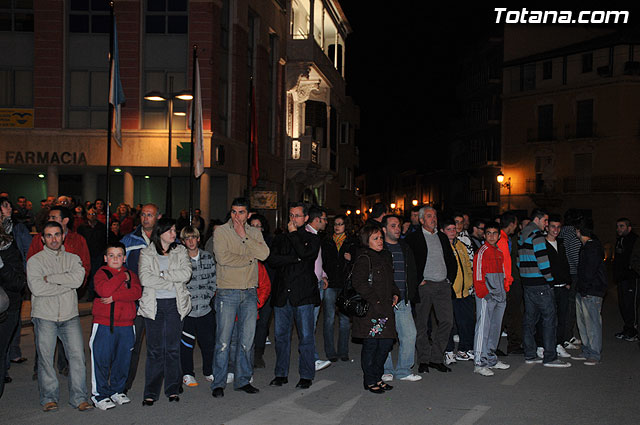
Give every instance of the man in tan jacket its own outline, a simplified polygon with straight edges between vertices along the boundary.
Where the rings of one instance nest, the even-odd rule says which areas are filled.
[[[246,198],[235,198],[231,205],[231,219],[214,231],[214,254],[216,259],[217,289],[215,301],[216,319],[216,342],[213,366],[214,381],[211,386],[213,398],[223,397],[226,383],[232,333],[237,326],[237,346],[234,359],[234,389],[251,394],[259,392],[250,382],[253,372],[252,352],[257,316],[258,260],[263,261],[268,257],[270,250],[264,241],[261,230],[247,224],[249,203]]]
[[[53,364],[56,341],[59,337],[62,342],[69,362],[69,382],[70,404],[81,411],[94,409],[87,401],[86,372],[83,337],[78,312],[78,303],[76,289],[82,285],[85,273],[80,257],[65,251],[63,244],[64,236],[62,225],[53,221],[46,223],[42,235],[44,249],[31,257],[27,263],[27,276],[29,288],[32,294],[32,309],[31,313],[35,336],[38,359],[38,381],[40,393],[40,402],[45,412],[58,410],[59,385]]]

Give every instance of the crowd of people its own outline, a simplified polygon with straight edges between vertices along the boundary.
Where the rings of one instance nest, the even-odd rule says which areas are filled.
[[[317,372],[338,361],[350,361],[350,340],[363,344],[360,356],[364,390],[380,395],[393,389],[392,380],[419,382],[430,370],[447,373],[458,361],[473,361],[475,373],[485,377],[509,368],[503,355],[524,355],[525,362],[558,368],[571,367],[568,357],[593,367],[602,360],[601,304],[607,288],[603,246],[595,235],[591,220],[570,209],[562,216],[535,208],[527,218],[508,211],[492,220],[472,219],[462,212],[439,218],[437,209],[427,205],[413,208],[408,219],[389,213],[381,202],[373,206],[367,222],[351,230],[348,215],[334,215],[330,227],[326,209],[301,203],[290,204],[287,228],[270,234],[267,218],[250,208],[247,198],[234,198],[226,221],[212,220],[207,231],[198,209],[191,221],[183,210],[177,220],[161,215],[157,205],[118,206],[110,221],[112,231],[107,235],[104,200],[76,206],[71,197],[47,198],[36,216],[25,197],[18,197],[14,206],[7,193],[0,193],[0,377],[0,397],[9,378],[8,364],[25,362],[20,349],[20,311],[25,293],[30,297],[36,349],[34,377],[38,382],[43,411],[58,410],[58,372],[69,376],[70,404],[79,410],[108,409],[130,402],[129,393],[137,373],[142,345],[146,344],[142,405],[151,406],[164,394],[170,402],[179,402],[185,387],[199,386],[192,353],[197,342],[202,356],[202,375],[216,398],[223,397],[227,384],[250,395],[260,392],[253,384],[254,368],[266,368],[264,354],[272,319],[276,361],[270,386],[288,385],[293,325],[298,332],[298,388],[310,388]],[[613,267],[624,328],[616,338],[637,342],[637,280],[640,269],[640,245],[628,219],[622,217],[616,222],[617,239]],[[79,321],[78,298],[84,296],[93,301],[93,325],[89,341],[92,382],[90,397],[86,386],[85,345]],[[366,305],[364,314],[355,315],[335,303],[351,286]],[[315,337],[320,311],[323,315],[324,358],[320,354]],[[507,336],[506,354],[497,348],[503,332]],[[398,351],[394,361],[391,352],[397,341]]]

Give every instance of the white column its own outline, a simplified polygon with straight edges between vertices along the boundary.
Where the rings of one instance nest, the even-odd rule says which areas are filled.
[[[57,197],[59,188],[58,175],[58,166],[47,166],[47,196],[53,196]]]
[[[124,169],[123,172],[124,183],[123,194],[123,202],[127,204],[132,207],[134,207],[134,181],[133,176],[130,169]]]

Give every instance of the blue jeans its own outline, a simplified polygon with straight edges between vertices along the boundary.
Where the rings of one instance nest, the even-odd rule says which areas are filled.
[[[248,384],[253,374],[252,352],[257,318],[257,295],[256,288],[248,289],[217,289],[215,302],[216,318],[216,341],[213,364],[214,381],[211,385],[211,389],[220,388],[225,388],[231,349],[231,343],[235,326],[238,330],[238,345],[233,363],[234,367],[234,388],[240,388]]]
[[[323,315],[324,319],[323,324],[324,345],[325,353],[328,358],[348,357],[350,325],[349,317],[341,313],[336,311],[336,299],[342,288],[326,288],[323,303],[324,312]],[[334,324],[336,312],[337,312],[339,319],[338,351],[335,350],[334,337]]]
[[[275,377],[287,377],[289,372],[291,343],[291,337],[294,321],[298,332],[299,374],[301,379],[314,379],[315,375],[315,349],[314,326],[314,304],[308,304],[294,307],[287,301],[286,305],[282,307],[274,307],[274,316],[275,322],[274,327],[276,356]]]
[[[412,374],[412,370],[415,360],[415,346],[417,333],[415,324],[412,313],[411,304],[407,305],[403,299],[397,303],[397,309],[394,308],[396,329],[398,336],[399,344],[397,365],[394,370],[391,353],[389,353],[384,364],[384,373],[393,375],[399,379]]]
[[[182,329],[182,325],[175,298],[168,299],[156,299],[157,309],[155,319],[145,318],[147,349],[147,354],[145,368],[145,378],[144,397],[158,401],[164,379],[164,391],[166,396],[177,395],[182,382],[180,359],[180,341]]]
[[[317,323],[319,315],[320,308],[324,300],[325,296],[325,289],[323,289],[324,283],[323,279],[318,281],[318,286],[320,297],[320,305],[314,307],[314,334],[317,327]],[[314,356],[315,361],[320,359],[319,355],[317,351],[315,351]]]
[[[557,318],[553,288],[548,285],[542,285],[530,286],[524,285],[524,298],[525,310],[523,320],[523,344],[525,359],[534,359],[537,357],[536,352],[536,344],[534,335],[537,323],[540,319],[542,327],[542,338],[544,350],[544,354],[543,363],[548,363],[557,359],[556,344],[556,336]]]
[[[124,392],[131,359],[131,354],[135,341],[134,326],[114,326],[112,334],[109,326],[94,323],[89,343],[91,351],[92,388],[93,400],[97,402],[110,397],[115,394]]]
[[[59,384],[53,362],[57,339],[60,338],[65,349],[69,364],[69,377],[68,381],[70,397],[69,404],[75,408],[80,404],[87,401],[86,370],[84,350],[84,345],[79,317],[77,316],[66,321],[57,322],[38,318],[33,318],[36,348],[38,356],[38,381],[40,393],[40,401],[41,405],[51,402],[58,402],[59,396]]]
[[[582,341],[582,354],[588,359],[601,360],[602,342],[602,322],[601,311],[603,298],[595,296],[582,296],[576,292],[576,309],[577,323]]]

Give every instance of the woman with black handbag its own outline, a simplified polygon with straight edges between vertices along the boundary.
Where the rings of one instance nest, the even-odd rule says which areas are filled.
[[[365,247],[355,262],[352,274],[352,287],[368,302],[369,308],[367,314],[362,317],[353,317],[353,338],[363,338],[363,344],[361,358],[361,365],[364,375],[364,389],[379,394],[391,390],[392,386],[383,382],[384,363],[393,346],[396,335],[394,308],[398,300],[400,293],[394,282],[392,257],[390,253],[384,249],[384,237],[379,226],[372,225],[365,225],[360,232],[361,243]]]

